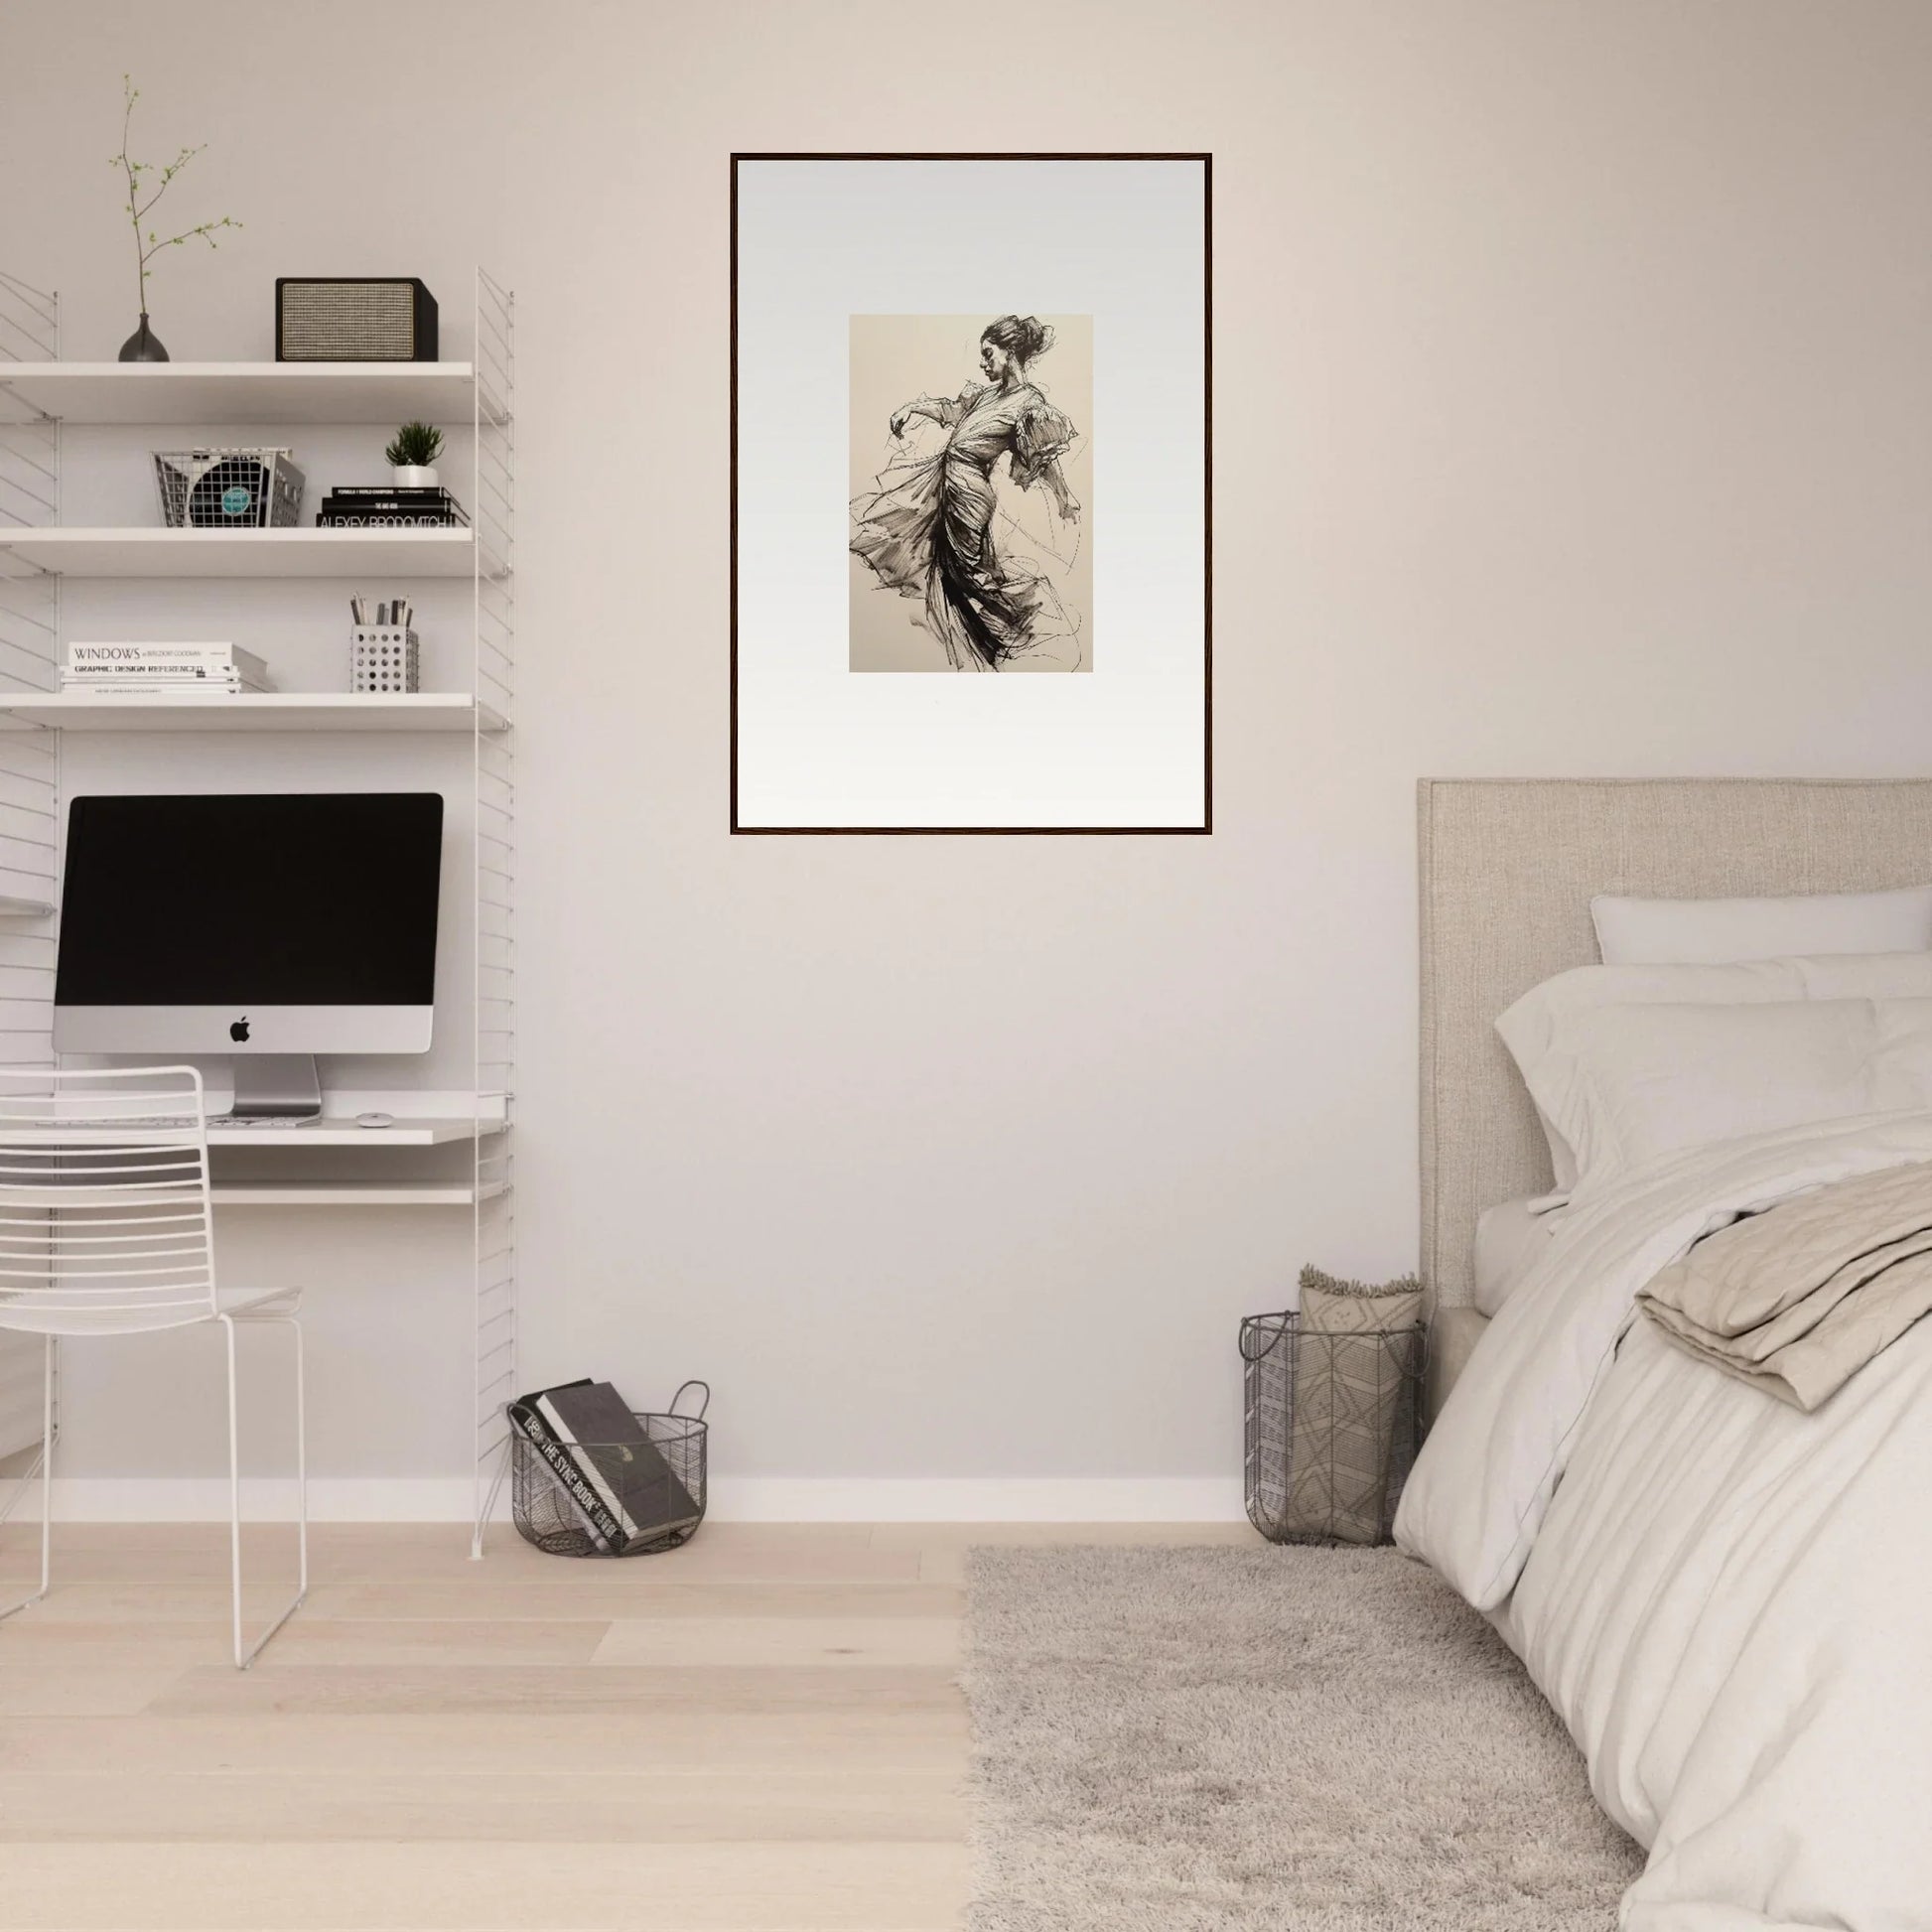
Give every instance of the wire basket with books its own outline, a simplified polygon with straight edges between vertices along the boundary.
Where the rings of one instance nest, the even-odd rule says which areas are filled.
[[[573,1557],[644,1555],[673,1549],[690,1540],[706,1513],[708,1384],[694,1380],[681,1385],[665,1412],[632,1412],[612,1384],[585,1379],[522,1395],[505,1407],[510,1427],[512,1516],[523,1539],[550,1554]],[[692,1390],[701,1392],[695,1414],[679,1414],[680,1406]]]

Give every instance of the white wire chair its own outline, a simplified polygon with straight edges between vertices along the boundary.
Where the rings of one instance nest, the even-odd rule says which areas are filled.
[[[0,1610],[2,1620],[42,1600],[51,1585],[55,1347],[62,1337],[128,1335],[207,1322],[220,1322],[226,1338],[233,1646],[235,1666],[243,1670],[304,1601],[308,1587],[304,1379],[298,1289],[255,1292],[232,1298],[217,1293],[212,1234],[206,1095],[197,1069],[176,1067],[94,1070],[0,1068],[0,1328],[44,1336],[41,1576],[38,1591]],[[235,1329],[241,1321],[283,1323],[293,1332],[296,1389],[298,1585],[296,1595],[251,1646],[243,1647],[241,1522]]]

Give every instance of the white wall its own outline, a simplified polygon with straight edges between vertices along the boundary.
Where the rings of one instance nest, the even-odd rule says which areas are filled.
[[[1299,1263],[1391,1272],[1415,1261],[1413,782],[1420,773],[1908,773],[1927,769],[1932,583],[1932,14],[1916,0],[1409,4],[640,5],[12,4],[0,20],[0,261],[63,292],[69,355],[110,355],[134,320],[112,175],[121,70],[137,74],[147,152],[210,141],[172,199],[184,218],[231,211],[248,225],[213,257],[173,255],[153,287],[154,324],[177,356],[268,354],[276,273],[421,272],[463,353],[469,265],[485,261],[518,289],[522,887],[521,1225],[530,1374],[598,1371],[651,1400],[694,1371],[714,1380],[717,1466],[740,1477],[1227,1477],[1239,1467],[1235,1319],[1282,1302]],[[727,155],[733,149],[1212,148],[1216,162],[1216,832],[1210,840],[729,839],[726,829]],[[355,1292],[367,1222],[346,1254],[317,1254],[321,1464],[343,1475],[375,1471],[350,1357],[388,1335],[426,1364],[460,1317],[435,1254],[422,1291]],[[157,1421],[102,1370],[73,1418],[73,1449],[97,1473],[142,1469]],[[389,1474],[453,1473],[417,1431]]]

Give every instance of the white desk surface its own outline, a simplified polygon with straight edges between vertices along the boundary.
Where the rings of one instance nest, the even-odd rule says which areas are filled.
[[[207,1136],[209,1147],[270,1149],[422,1148],[477,1139],[480,1125],[474,1117],[397,1117],[388,1128],[363,1128],[351,1117],[325,1116],[313,1121],[254,1127],[209,1125]],[[111,1127],[91,1128],[78,1125],[9,1130],[6,1139],[19,1144],[104,1145],[128,1140],[130,1129]],[[480,1130],[484,1137],[504,1131],[502,1121],[485,1119]]]
[[[474,1116],[416,1118],[397,1116],[390,1127],[377,1129],[359,1127],[353,1117],[325,1116],[313,1122],[296,1122],[274,1127],[209,1127],[209,1148],[245,1147],[266,1148],[375,1148],[390,1146],[419,1148],[473,1140],[480,1132]],[[485,1120],[481,1129],[484,1135],[502,1131],[500,1122]]]

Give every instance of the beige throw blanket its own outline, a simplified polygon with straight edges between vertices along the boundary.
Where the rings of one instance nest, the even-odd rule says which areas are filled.
[[[1853,1375],[1932,1310],[1932,1164],[1920,1163],[1863,1174],[1804,1193],[1711,1234],[1655,1277],[1639,1297],[1639,1308],[1680,1347],[1807,1412],[1817,1409]]]

